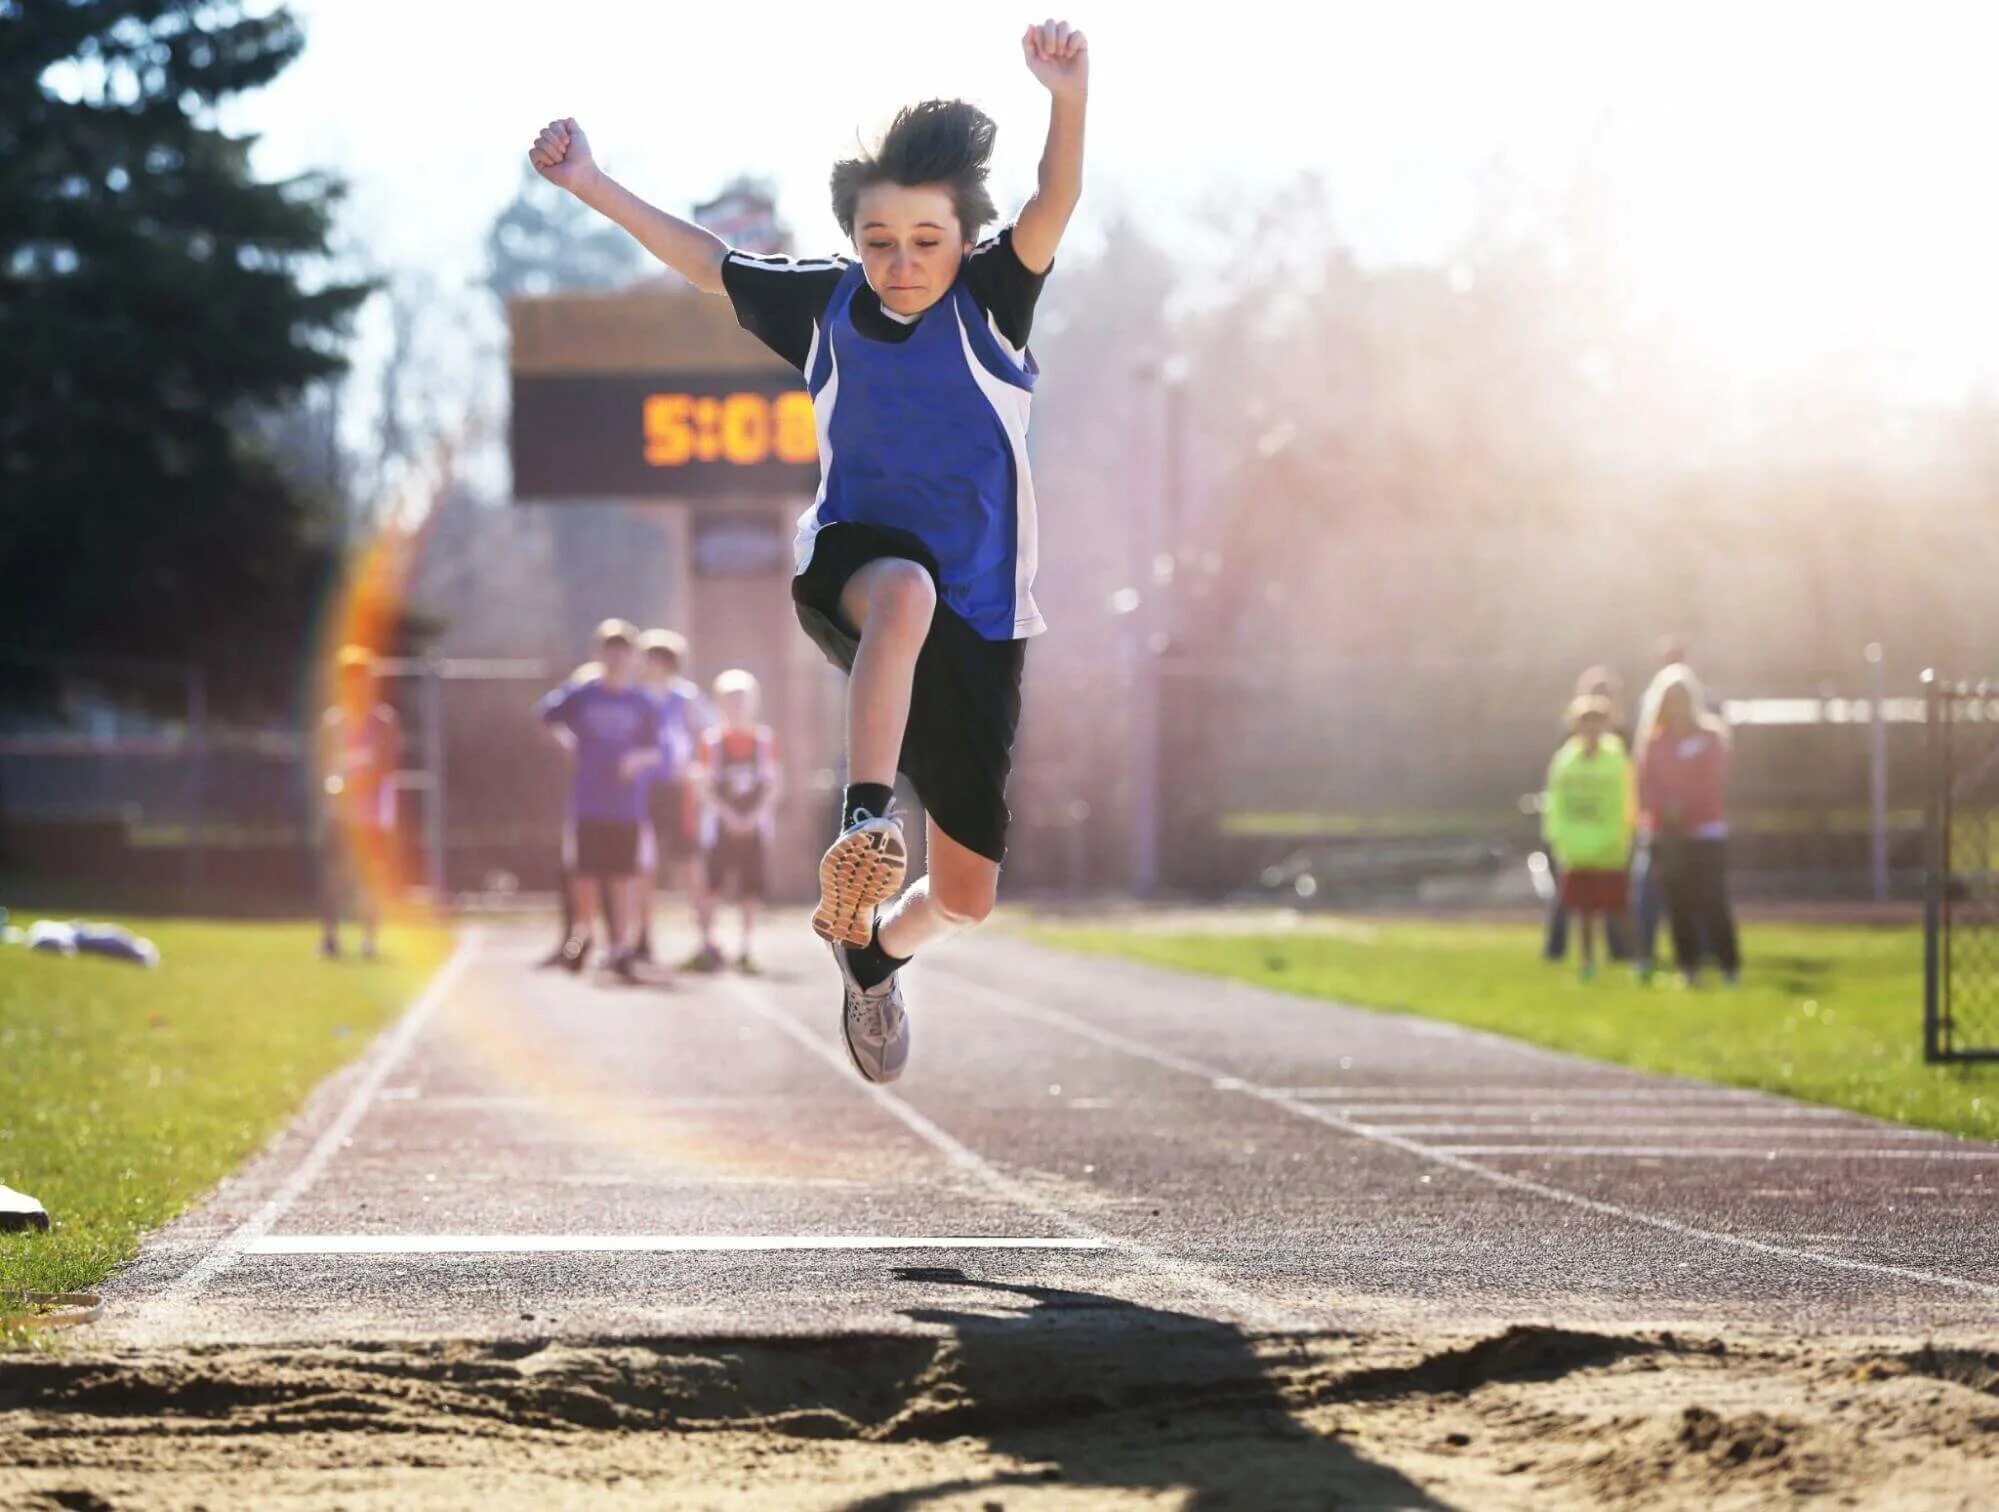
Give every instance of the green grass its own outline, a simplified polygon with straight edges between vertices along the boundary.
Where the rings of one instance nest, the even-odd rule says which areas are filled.
[[[1767,1090],[1914,1125],[1991,1140],[1999,1138],[1999,1065],[1929,1066],[1921,1058],[1922,944],[1918,929],[1753,925],[1744,931],[1746,966],[1740,987],[1683,989],[1674,978],[1643,987],[1619,967],[1586,984],[1569,968],[1539,960],[1539,926],[1526,924],[1362,922],[1306,919],[1294,930],[1254,933],[1157,931],[1146,927],[1031,927],[1030,937],[1057,947],[1127,957],[1304,995],[1444,1020],[1631,1067]]]
[[[55,1222],[47,1234],[0,1234],[0,1292],[88,1290],[135,1252],[140,1235],[177,1214],[265,1141],[324,1075],[362,1050],[370,1036],[412,998],[449,949],[443,931],[417,926],[387,930],[381,963],[320,961],[315,925],[133,919],[121,921],[156,941],[164,958],[156,970],[88,958],[61,959],[0,947],[0,1181],[41,1199]]]

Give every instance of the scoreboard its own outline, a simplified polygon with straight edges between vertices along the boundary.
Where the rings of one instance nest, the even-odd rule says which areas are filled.
[[[811,399],[790,373],[710,372],[591,375],[514,375],[511,443],[518,500],[596,497],[706,498],[750,489],[811,493],[818,464],[816,423]]]
[[[510,438],[516,501],[531,502],[612,498],[703,501],[812,495],[817,483],[818,445],[814,410],[798,374],[737,328],[728,301],[684,288],[609,295],[576,295],[512,301],[509,308],[513,339]]]

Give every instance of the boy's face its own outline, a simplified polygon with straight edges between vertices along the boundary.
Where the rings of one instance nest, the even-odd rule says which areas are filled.
[[[621,640],[607,640],[599,646],[599,659],[603,665],[606,681],[621,682],[629,677],[632,669],[633,651],[629,644]]]
[[[1606,732],[1607,722],[1601,714],[1587,713],[1578,720],[1577,731],[1585,740],[1593,743],[1599,741]]]
[[[663,685],[671,683],[679,674],[679,663],[670,653],[658,651],[647,652],[645,663],[648,677],[654,684]]]
[[[954,282],[968,248],[950,193],[940,185],[875,184],[858,196],[854,241],[869,284],[888,310],[907,317],[919,314],[941,299]]]
[[[752,722],[755,714],[755,697],[750,692],[738,689],[718,695],[717,706],[727,723],[734,727],[742,727]]]

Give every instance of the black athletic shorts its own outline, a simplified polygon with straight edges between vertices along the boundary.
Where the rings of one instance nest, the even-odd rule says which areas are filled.
[[[940,600],[916,664],[910,714],[898,765],[913,785],[929,817],[952,839],[995,862],[1002,860],[1010,815],[1004,799],[1021,705],[1025,640],[988,641]],[[833,663],[850,673],[859,639],[839,607],[839,595],[854,572],[877,558],[898,557],[919,563],[936,579],[936,561],[922,544],[904,533],[849,523],[835,523],[819,530],[808,568],[792,580],[792,593],[800,623]]]
[[[755,830],[733,832],[719,826],[714,843],[707,849],[704,861],[708,885],[717,896],[745,901],[760,901],[764,895],[764,846],[762,834]]]
[[[630,877],[637,874],[640,825],[636,822],[579,819],[575,823],[575,859],[574,870],[577,875],[605,879]]]

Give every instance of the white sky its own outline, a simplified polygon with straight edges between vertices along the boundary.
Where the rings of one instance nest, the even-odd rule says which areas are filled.
[[[1796,367],[1818,352],[1867,341],[1908,353],[1913,380],[1960,382],[1999,355],[1999,197],[1991,192],[1999,97],[1989,78],[1999,7],[1738,0],[1732,4],[1345,2],[1250,0],[1195,11],[1152,0],[1081,0],[1069,16],[1093,41],[1088,217],[1120,204],[1171,232],[1197,201],[1319,170],[1331,187],[1345,234],[1371,258],[1435,257],[1463,225],[1478,173],[1498,157],[1535,182],[1560,184],[1592,142],[1610,155],[1633,205],[1632,239],[1649,289],[1731,360],[1748,367]],[[774,176],[804,251],[837,244],[823,189],[829,163],[898,103],[930,95],[967,95],[1000,121],[999,198],[1014,203],[1031,185],[1046,99],[1023,68],[1016,40],[1030,13],[995,0],[920,0],[900,6],[595,0],[295,0],[310,39],[300,63],[229,118],[264,135],[257,166],[269,175],[322,164],[353,181],[350,223],[388,263],[470,274],[487,221],[513,191],[526,145],[550,116],[577,116],[606,167],[648,198],[679,211],[742,169]]]

